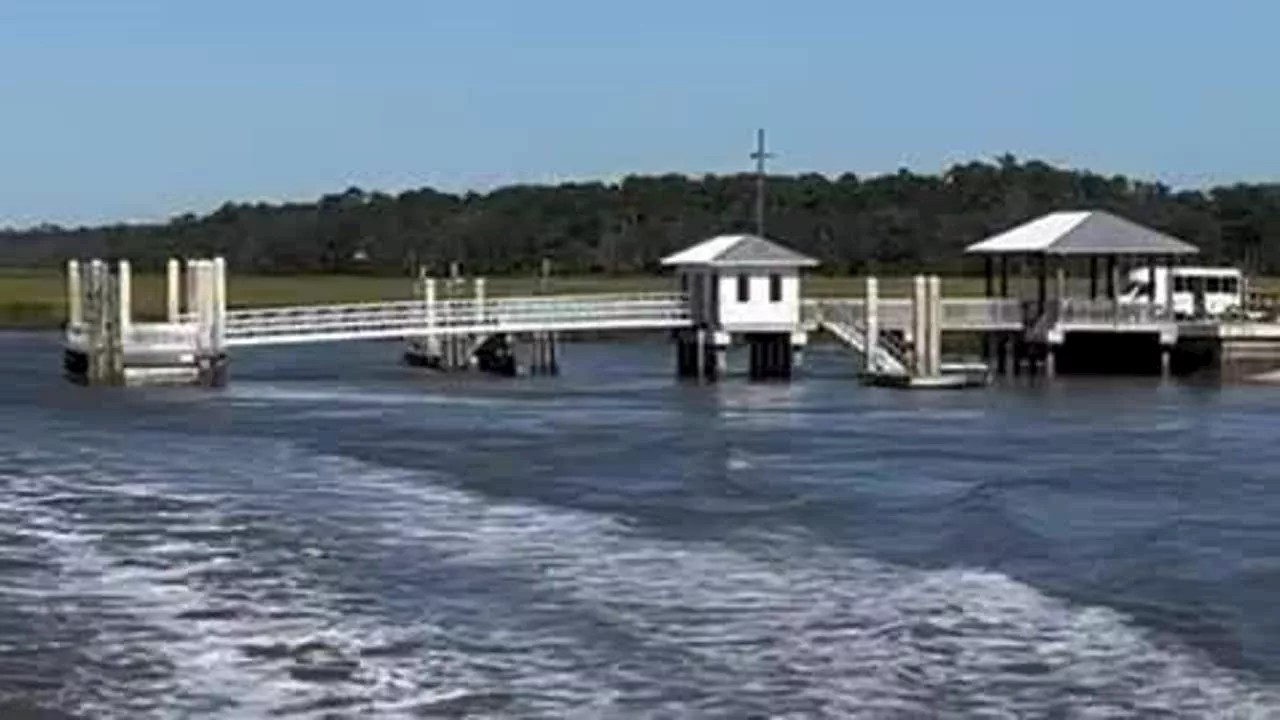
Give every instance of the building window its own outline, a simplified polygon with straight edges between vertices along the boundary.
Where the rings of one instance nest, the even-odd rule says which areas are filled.
[[[782,279],[780,275],[776,274],[771,274],[769,278],[769,299],[771,303],[777,303],[782,301]]]
[[[737,298],[738,302],[743,303],[749,302],[750,297],[749,278],[746,274],[739,274],[737,278]]]

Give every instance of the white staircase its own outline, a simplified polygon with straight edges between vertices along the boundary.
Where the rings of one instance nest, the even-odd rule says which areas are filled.
[[[856,317],[856,309],[853,305],[846,303],[820,301],[813,304],[814,320],[818,327],[825,330],[863,357],[868,358],[868,344],[865,325]],[[908,375],[907,351],[890,337],[880,333],[875,347],[870,349],[870,370],[875,372]]]

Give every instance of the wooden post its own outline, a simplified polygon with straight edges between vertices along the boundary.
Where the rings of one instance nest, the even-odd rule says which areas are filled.
[[[914,338],[913,348],[912,369],[914,375],[919,376],[927,374],[928,341],[926,299],[926,281],[924,275],[916,275],[913,280],[912,317],[912,322]]]
[[[864,309],[865,340],[866,344],[864,356],[864,371],[868,373],[876,372],[878,365],[879,330],[878,311],[878,278],[869,275],[866,279],[866,287]]]
[[[209,261],[202,259],[196,261],[198,284],[199,325],[204,355],[208,356],[212,355],[214,348],[213,325],[213,287],[211,267]]]
[[[1171,322],[1174,318],[1174,294],[1175,288],[1174,265],[1174,260],[1172,255],[1166,257],[1164,266],[1166,277],[1166,284],[1164,296],[1164,303],[1166,316]]]
[[[67,323],[69,328],[76,328],[82,325],[84,320],[83,307],[84,300],[80,264],[76,259],[67,260]]]
[[[88,336],[89,346],[89,381],[93,384],[101,384],[106,377],[108,316],[105,267],[102,260],[94,258],[90,261],[89,286],[89,313],[91,320]]]
[[[1008,256],[1001,256],[1000,261],[1000,296],[1003,298],[1009,298],[1009,279]]]
[[[927,307],[927,313],[928,359],[927,374],[935,377],[941,375],[941,328],[942,327],[940,277],[932,274],[927,281],[928,300]]]
[[[1098,260],[1097,256],[1089,256],[1090,287],[1089,294],[1090,300],[1096,300],[1098,292],[1097,271],[1098,273]]]
[[[1147,256],[1146,258],[1148,273],[1148,301],[1153,310],[1157,299],[1157,281],[1156,264],[1154,256]]]
[[[1108,256],[1107,261],[1107,292],[1108,298],[1113,305],[1118,304],[1119,281],[1119,270],[1115,256]]]
[[[1047,290],[1047,255],[1042,254],[1038,256],[1037,288],[1037,314],[1042,316],[1046,310]]]
[[[698,382],[704,382],[707,378],[707,362],[706,353],[707,347],[706,336],[706,332],[704,328],[700,327],[695,332],[695,371]]]
[[[132,292],[130,261],[121,259],[117,261],[117,272],[112,289],[112,320],[109,339],[109,376],[108,381],[112,384],[124,384],[125,372],[125,352],[129,328],[131,324],[131,300]]]
[[[199,293],[198,260],[188,257],[185,261],[185,308],[191,322],[198,323],[199,303]]]
[[[131,298],[132,294],[131,269],[129,260],[118,260],[117,267],[118,276],[117,281],[117,301],[116,305],[117,323],[122,333],[126,331],[131,323]]]
[[[181,270],[179,261],[174,257],[167,260],[167,287],[166,294],[167,308],[166,317],[168,323],[178,323],[181,312]]]
[[[426,323],[428,334],[425,340],[424,349],[428,356],[439,359],[440,349],[440,340],[437,330],[437,286],[435,277],[423,277],[424,306]]]
[[[212,349],[216,358],[221,358],[225,350],[225,337],[227,306],[226,266],[224,257],[215,257],[211,264],[211,271],[213,275],[212,289],[213,321],[213,336]]]

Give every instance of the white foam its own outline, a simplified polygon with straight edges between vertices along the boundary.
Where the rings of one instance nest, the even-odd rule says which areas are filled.
[[[134,486],[120,458],[106,463],[93,478],[12,478],[21,491],[0,499],[0,516],[16,512],[59,561],[63,596],[114,600],[111,608],[134,618],[106,624],[91,653],[159,653],[175,669],[162,683],[141,689],[180,710],[202,695],[231,699],[234,706],[200,716],[254,718],[282,708],[303,709],[330,695],[349,696],[380,717],[397,717],[425,704],[463,703],[492,692],[512,694],[506,713],[576,717],[713,714],[767,709],[770,717],[857,717],[887,713],[934,716],[940,707],[999,716],[1035,716],[1064,701],[1083,716],[1111,717],[1167,711],[1195,715],[1257,717],[1280,704],[1276,688],[1217,666],[1190,648],[1150,634],[1116,611],[1064,603],[999,573],[969,568],[914,570],[854,556],[794,532],[754,541],[747,535],[700,543],[649,535],[611,516],[486,497],[448,487],[425,473],[373,465],[261,440],[236,439],[234,448],[210,442],[191,447],[189,453],[133,456],[131,467],[152,467],[147,480]],[[484,598],[499,611],[454,625],[433,620],[431,588],[423,587],[422,614],[414,624],[387,618],[374,606],[360,613],[287,558],[305,556],[315,548],[280,548],[279,578],[240,580],[238,613],[207,620],[180,619],[182,610],[223,606],[227,599],[200,584],[175,582],[203,565],[184,556],[203,549],[206,563],[227,563],[238,547],[231,539],[174,540],[158,532],[144,552],[158,558],[183,555],[185,564],[168,568],[131,567],[70,509],[38,502],[42,494],[99,491],[160,493],[201,504],[185,520],[215,528],[238,492],[263,493],[257,483],[271,466],[271,499],[285,508],[307,497],[311,522],[355,522],[404,564],[454,568],[459,577],[514,578],[527,591],[507,598]],[[319,637],[349,656],[374,646],[421,643],[421,651],[363,657],[356,677],[322,685],[294,680],[278,664],[245,658],[244,645],[296,644]],[[94,717],[141,717],[128,709],[134,685],[79,709]],[[154,436],[139,445],[164,448],[166,439]],[[176,517],[166,523],[174,531],[188,526]]]

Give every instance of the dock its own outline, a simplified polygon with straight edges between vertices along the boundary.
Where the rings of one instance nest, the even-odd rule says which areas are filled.
[[[673,340],[677,377],[706,383],[725,376],[729,352],[746,351],[748,376],[754,380],[787,380],[802,372],[804,351],[813,334],[823,333],[850,351],[850,377],[869,385],[917,389],[982,387],[999,375],[1053,376],[1063,372],[1130,372],[1165,375],[1260,373],[1280,368],[1280,322],[1177,315],[1171,302],[1121,303],[1118,278],[1124,262],[1173,263],[1196,248],[1106,213],[1054,213],[970,246],[969,252],[985,260],[985,297],[943,298],[939,276],[916,275],[909,298],[881,297],[877,277],[866,278],[861,297],[805,298],[802,274],[818,262],[768,239],[744,234],[715,236],[662,260],[675,274],[675,286],[669,292],[488,297],[484,277],[462,278],[454,267],[444,279],[419,271],[411,300],[229,309],[227,263],[219,257],[168,260],[166,317],[163,322],[137,322],[131,312],[131,266],[127,260],[67,261],[68,316],[63,341],[63,370],[71,380],[88,385],[225,385],[237,348],[376,340],[401,341],[405,363],[440,372],[472,370],[508,375],[559,373],[560,339],[577,333],[664,332]],[[945,359],[943,336],[976,337],[982,346],[981,362]],[[1088,267],[1089,293],[1081,297],[1069,291],[1068,274]],[[1106,264],[1106,290],[1100,290],[1099,262]],[[1010,269],[1019,271],[1019,288],[1010,287]]]

